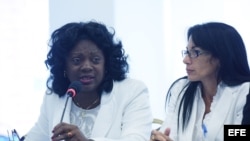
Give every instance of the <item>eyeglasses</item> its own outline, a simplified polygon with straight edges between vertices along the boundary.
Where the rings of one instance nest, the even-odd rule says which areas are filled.
[[[192,50],[182,50],[182,56],[183,58],[187,56],[187,55],[191,58],[196,58],[201,55],[209,52],[205,51],[203,51],[191,49]]]

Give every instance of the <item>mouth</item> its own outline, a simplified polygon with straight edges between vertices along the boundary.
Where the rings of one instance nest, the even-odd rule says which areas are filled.
[[[187,69],[186,70],[187,74],[189,74],[193,72],[195,70]]]
[[[94,78],[94,76],[87,75],[89,76],[82,76],[80,79],[81,82],[86,85],[87,84],[89,84],[93,82]]]

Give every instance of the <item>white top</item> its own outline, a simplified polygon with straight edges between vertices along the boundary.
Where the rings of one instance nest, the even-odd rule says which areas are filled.
[[[152,128],[152,124],[153,118],[150,105],[148,90],[146,86],[143,82],[128,78],[122,81],[113,83],[113,90],[109,93],[102,93],[100,107],[96,116],[97,117],[91,119],[94,123],[92,127],[90,138],[96,141],[149,141],[150,135]],[[54,93],[50,95],[44,95],[44,99],[41,108],[40,114],[38,119],[36,123],[30,130],[27,134],[25,141],[50,141],[51,139],[53,129],[60,121],[63,111],[66,99],[66,96],[60,97]],[[72,100],[71,97],[68,101],[63,120],[62,122],[71,123],[70,117],[70,113],[72,105]]]
[[[84,137],[90,138],[95,121],[96,118],[99,110],[100,108],[100,106],[94,107],[96,108],[86,110],[81,108],[77,106],[72,102],[72,105],[70,115],[70,122],[75,125],[79,127],[79,128],[83,133],[86,136]]]
[[[188,79],[182,79],[174,85],[170,91],[171,95],[168,102],[167,107],[166,118],[160,130],[162,133],[168,127],[170,127],[170,137],[175,141],[224,141],[224,124],[240,124],[243,116],[243,108],[246,102],[246,97],[249,92],[249,86],[250,86],[248,82],[242,84],[237,86],[230,87],[221,82],[218,86],[216,95],[213,97],[213,101],[210,108],[211,112],[207,114],[203,121],[203,117],[205,110],[205,104],[202,98],[201,91],[200,87],[198,87],[193,105],[193,110],[190,119],[189,123],[185,132],[180,131],[177,134],[177,123],[178,111],[180,100],[184,94],[183,91],[180,95],[180,92],[184,86],[188,83]],[[182,118],[182,115],[179,117]],[[179,125],[182,126],[182,124]],[[206,128],[206,130],[203,129]]]

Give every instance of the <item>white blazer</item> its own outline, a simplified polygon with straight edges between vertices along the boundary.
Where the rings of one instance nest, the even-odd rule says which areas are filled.
[[[181,132],[177,133],[177,121],[179,104],[180,100],[183,95],[183,92],[178,98],[178,96],[184,85],[188,83],[188,79],[182,79],[174,85],[174,86],[171,90],[171,95],[169,103],[167,109],[166,118],[160,130],[160,131],[164,132],[164,130],[169,126],[171,130],[170,133],[170,137],[175,141],[224,141],[224,125],[229,124],[240,124],[243,116],[243,108],[246,102],[246,97],[249,92],[249,82],[244,83],[238,86],[230,87],[223,83],[223,82],[219,84],[217,90],[217,94],[213,97],[213,101],[211,105],[211,112],[207,114],[203,121],[203,116],[205,111],[205,104],[201,96],[201,90],[199,86],[198,88],[193,105],[193,109],[188,126],[185,133]],[[207,132],[205,136],[202,127],[202,121],[204,123],[207,129]],[[179,125],[182,126],[182,124]]]
[[[98,141],[148,141],[152,128],[152,121],[153,119],[150,106],[148,90],[144,83],[136,80],[126,79],[120,82],[114,82],[113,89],[111,93],[103,93],[102,95],[100,107],[92,132],[91,139]],[[60,121],[66,99],[66,96],[60,98],[55,93],[50,95],[45,95],[41,108],[40,116],[34,127],[27,133],[25,141],[51,141],[52,130]],[[71,107],[72,99],[69,99],[66,109],[63,122],[70,123],[70,111]]]

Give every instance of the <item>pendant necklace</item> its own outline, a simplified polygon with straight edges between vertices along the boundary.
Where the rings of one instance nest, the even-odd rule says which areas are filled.
[[[88,106],[86,107],[88,108],[83,108],[73,97],[73,101],[79,108],[80,106],[82,113],[83,118],[84,117],[87,111],[88,110],[99,101],[99,97],[97,97],[97,99],[92,103]]]

